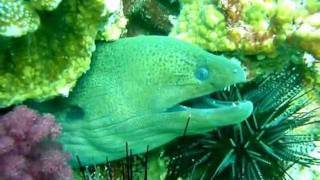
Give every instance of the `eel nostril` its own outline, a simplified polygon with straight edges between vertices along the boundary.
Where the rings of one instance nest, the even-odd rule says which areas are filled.
[[[238,73],[238,69],[233,69],[233,71],[231,71],[235,74]]]

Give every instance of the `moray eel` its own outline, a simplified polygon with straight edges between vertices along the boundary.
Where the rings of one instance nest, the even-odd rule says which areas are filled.
[[[110,43],[98,43],[92,59],[91,69],[80,79],[68,98],[53,101],[47,110],[55,115],[64,130],[58,140],[63,145],[64,149],[72,154],[72,165],[77,166],[76,155],[80,158],[82,164],[87,165],[105,162],[106,158],[112,161],[126,156],[126,142],[134,155],[145,152],[148,146],[150,151],[184,134],[185,130],[188,135],[204,133],[217,127],[239,123],[248,117],[252,111],[252,103],[248,101],[233,103],[220,103],[199,108],[184,106],[181,102],[204,96],[216,91],[222,90],[226,87],[246,80],[244,71],[238,63],[229,60],[222,56],[213,55],[194,45],[171,38],[159,36],[139,36],[120,40]],[[186,128],[187,119],[189,124]]]

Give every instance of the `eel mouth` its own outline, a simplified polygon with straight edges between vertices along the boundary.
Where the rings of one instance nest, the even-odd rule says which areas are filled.
[[[223,108],[236,107],[241,106],[241,104],[249,101],[244,101],[238,100],[233,96],[235,95],[229,95],[233,93],[234,93],[235,90],[231,89],[231,87],[230,86],[222,90],[214,92],[209,95],[202,96],[186,100],[182,102],[178,103],[174,106],[167,109],[167,112],[185,111],[189,109],[197,109],[199,110],[204,109],[202,110],[209,109],[216,109]]]
[[[218,91],[213,93],[209,95],[199,97],[187,100],[179,103],[171,108],[167,109],[167,112],[180,112],[187,111],[191,116],[198,117],[209,118],[214,116],[217,120],[222,119],[230,119],[230,124],[232,124],[232,119],[234,122],[238,122],[244,120],[250,116],[253,110],[253,104],[249,101],[244,100],[240,100],[235,94],[236,90],[234,89],[226,88],[222,91]],[[229,124],[224,124],[227,125]]]

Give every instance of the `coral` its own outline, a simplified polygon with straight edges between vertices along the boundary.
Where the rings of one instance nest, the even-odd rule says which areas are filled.
[[[289,175],[297,179],[303,179],[314,180],[318,180],[320,177],[319,172],[318,174],[319,170],[319,167],[317,166],[312,167],[313,171],[310,171],[310,168],[300,167],[302,166],[298,166],[294,167],[295,169],[291,171],[292,167],[288,172]]]
[[[8,106],[32,98],[41,100],[61,94],[67,96],[70,90],[81,75],[88,70],[90,62],[91,54],[95,47],[94,41],[100,24],[103,18],[107,14],[103,0],[82,1],[72,0],[66,0],[61,3],[57,9],[49,13],[43,13],[41,24],[40,28],[35,32],[19,38],[11,38],[4,40],[0,39],[0,44],[2,44],[0,48],[0,107]]]
[[[255,107],[254,113],[246,120],[238,125],[220,128],[219,129],[203,135],[191,137],[185,137],[172,146],[167,147],[165,154],[169,157],[168,162],[168,179],[175,179],[179,177],[194,179],[238,179],[294,179],[286,172],[293,164],[297,164],[307,167],[314,165],[320,166],[320,161],[319,157],[313,154],[319,149],[314,142],[319,141],[319,135],[309,130],[314,128],[319,123],[318,118],[314,119],[318,108],[307,110],[306,107],[310,105],[311,101],[306,95],[301,84],[301,71],[295,68],[289,68],[279,72],[273,73],[259,81],[249,84],[241,89],[235,88],[228,92],[217,93],[212,96],[221,100],[249,99],[254,103]],[[308,132],[302,133],[296,129],[304,127],[309,128]]]
[[[145,23],[145,25],[156,30],[161,33],[169,33],[171,28],[172,28],[172,24],[170,20],[170,18],[172,15],[172,10],[174,6],[171,4],[166,6],[166,5],[165,1],[149,0],[123,0],[125,12],[125,15],[131,19],[139,19],[136,21],[141,21]]]
[[[214,5],[209,3],[209,1],[194,1],[191,3],[183,2],[183,7],[180,13],[179,18],[177,22],[172,30],[170,35],[175,37],[179,39],[185,40],[199,45],[203,47],[212,51],[217,51],[218,49],[222,51],[235,48],[233,43],[229,40],[225,38],[226,34],[226,27],[225,18],[223,14],[219,11],[217,9]],[[200,17],[200,12],[203,14]],[[213,43],[206,43],[211,42]]]
[[[36,10],[44,10],[51,11],[55,9],[59,5],[62,0],[33,0],[29,1],[19,0],[0,0],[0,35],[4,36],[13,37],[19,37],[31,32],[37,30],[40,24],[40,18]]]
[[[314,13],[315,13],[320,10],[320,2],[317,0],[306,0],[306,7],[309,12]]]
[[[53,141],[60,134],[60,127],[55,122],[54,117],[48,114],[42,116],[29,109],[25,106],[18,106],[10,112],[0,117],[0,177],[5,180],[22,179],[41,179],[54,180],[58,179],[65,180],[72,179],[72,173],[66,162],[68,155],[61,152],[61,147]]]
[[[297,44],[302,49],[307,51],[312,54],[318,58],[320,58],[320,12],[316,13],[306,17],[303,21],[299,28],[295,31],[290,39],[290,41],[291,41]]]
[[[44,10],[51,11],[58,7],[58,6],[62,0],[31,0],[31,5],[35,8],[39,10]]]
[[[104,24],[100,27],[99,26],[99,31],[97,37],[98,40],[101,40],[110,41],[119,39],[122,35],[126,33],[126,27],[128,20],[124,15],[122,3],[122,1],[118,0],[115,0],[108,2],[105,4],[107,13],[108,14],[107,19]]]
[[[237,0],[215,1],[206,0],[200,1],[180,0],[182,7],[178,20],[171,31],[170,36],[197,44],[212,52],[224,53],[225,55],[234,56],[244,63],[248,68],[249,79],[253,79],[262,74],[269,73],[282,68],[291,63],[298,64],[306,63],[306,67],[308,86],[315,86],[318,92],[320,88],[318,61],[320,54],[320,5],[319,1],[313,0],[302,1],[296,0],[283,0],[279,1],[273,0],[268,1],[252,0]],[[308,54],[307,58],[303,55]]]
[[[40,19],[38,15],[32,8],[28,3],[22,0],[0,0],[0,35],[4,36],[15,37],[21,36],[26,34],[29,32],[33,32],[38,28],[40,23]]]
[[[181,0],[182,8],[178,21],[175,25],[170,35],[184,40],[198,44],[211,51],[219,52],[228,51],[240,51],[246,54],[264,54],[273,57],[280,53],[277,50],[279,44],[286,43],[286,40],[291,38],[296,31],[298,36],[305,42],[310,35],[308,32],[300,32],[299,29],[305,23],[309,23],[303,19],[318,19],[312,14],[319,9],[319,3],[311,0],[302,2],[295,0],[271,1],[248,0],[240,1],[235,0],[219,1],[212,1],[208,0],[200,1],[191,1]],[[314,46],[310,47],[304,47],[305,50],[316,54]],[[317,9],[309,4],[316,4]],[[319,37],[317,32],[313,35]],[[315,39],[313,43],[318,44]],[[318,29],[318,27],[313,28]]]

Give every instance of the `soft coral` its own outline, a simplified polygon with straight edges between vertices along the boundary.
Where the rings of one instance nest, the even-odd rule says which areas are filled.
[[[60,180],[65,180],[72,179],[72,173],[66,161],[67,155],[61,152],[61,147],[54,141],[60,132],[60,127],[55,122],[54,117],[48,114],[42,116],[33,111],[25,106],[18,106],[10,112],[0,117],[0,180],[9,180],[24,179],[28,180],[37,179],[46,180],[44,179],[53,180],[57,179]]]

